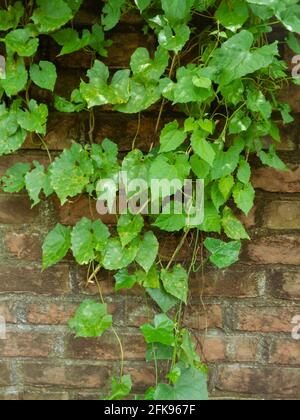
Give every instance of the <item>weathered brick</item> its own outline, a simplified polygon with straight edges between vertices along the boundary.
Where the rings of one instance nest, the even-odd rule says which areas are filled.
[[[283,299],[296,300],[296,301],[300,300],[300,275],[299,271],[290,271],[286,270],[284,271],[276,271],[271,275],[268,283],[271,295],[276,298]]]
[[[0,386],[7,386],[11,385],[11,368],[9,363],[0,361]],[[1,340],[0,342],[1,344]]]
[[[40,262],[42,255],[42,240],[39,234],[18,233],[11,231],[5,234],[4,239],[4,245],[7,252],[12,256],[23,260],[27,260]]]
[[[284,339],[276,339],[272,344],[270,349],[270,353],[269,362],[274,364],[281,365],[292,365],[300,367],[300,341]]]
[[[133,386],[133,392],[140,392],[144,393],[147,389],[155,384],[155,370],[154,366],[150,366],[145,363],[138,363],[126,366],[126,372],[132,376]]]
[[[50,386],[62,386],[82,389],[83,387],[87,389],[92,388],[94,389],[106,386],[109,381],[112,371],[111,369],[105,366],[99,366],[91,364],[83,364],[79,365],[73,364],[67,364],[65,363],[61,364],[48,362],[43,363],[37,362],[23,362],[21,366],[23,371],[24,383],[27,385]]]
[[[0,194],[0,224],[26,224],[34,222],[38,216],[39,212],[39,206],[32,209],[29,198],[25,195],[18,195]]]
[[[67,345],[67,352],[69,357],[75,359],[105,360],[109,361],[116,360],[120,360],[120,355],[117,338],[110,332],[98,339],[82,339],[71,336],[69,337]],[[124,350],[124,356],[125,360],[144,360],[145,358],[146,346],[145,341],[141,333],[137,334],[133,333],[123,334],[120,333],[120,337]]]
[[[190,287],[192,299],[197,299],[201,296],[212,297],[247,298],[256,297],[260,296],[260,286],[265,282],[265,273],[262,271],[254,271],[243,269],[236,268],[234,269],[220,270],[206,271],[203,278],[200,272],[192,275],[190,281]]]
[[[256,169],[253,172],[252,181],[255,188],[270,192],[295,193],[300,193],[300,164],[290,164],[290,171],[286,172],[278,171],[272,168],[265,167]]]
[[[36,332],[30,332],[19,331],[15,332],[8,332],[5,340],[0,340],[0,357],[49,357],[53,353],[55,345],[57,341],[57,336],[49,334]]]
[[[295,396],[299,396],[300,392],[300,369],[270,368],[242,367],[238,365],[234,365],[230,366],[223,366],[218,369],[218,376],[216,386],[218,390],[225,391],[258,395],[270,395]]]
[[[256,307],[244,306],[242,307],[237,307],[234,313],[236,328],[241,331],[258,332],[263,332],[267,333],[276,332],[292,333],[292,319],[300,313],[300,307]]]
[[[70,400],[69,393],[65,391],[52,391],[44,388],[40,389],[25,389],[22,393],[22,400],[27,401],[66,401]]]
[[[202,303],[198,305],[191,305],[188,307],[184,322],[189,328],[195,329],[199,331],[202,330],[210,329],[214,328],[221,329],[223,328],[223,323],[222,310],[221,306],[217,305],[208,305],[203,307]]]
[[[296,265],[300,265],[300,255],[299,251],[300,241],[300,236],[285,234],[287,235],[276,235],[268,236],[256,239],[248,243],[247,248],[247,255],[244,257],[247,263],[251,261],[257,264],[277,264]]]
[[[6,265],[0,267],[0,294],[12,292],[15,293],[28,293],[40,295],[63,295],[70,292],[69,275],[69,270],[67,265],[60,265],[42,272],[40,268],[29,267],[11,266]]]
[[[259,357],[259,339],[256,337],[234,336],[226,336],[227,346],[227,360],[231,362],[241,362],[239,363],[248,362],[257,362]]]
[[[8,301],[1,301],[0,304],[0,316],[4,318],[6,323],[12,324],[16,324],[17,322],[17,304],[14,302],[10,300],[6,300]]]
[[[38,302],[29,305],[27,311],[27,322],[31,324],[52,325],[63,325],[67,324],[70,319],[74,314],[77,308],[78,308],[78,304],[70,302],[65,302],[59,303],[55,302],[39,303]]]
[[[226,345],[225,341],[223,337],[217,337],[206,335],[200,339],[200,345],[197,346],[197,351],[201,356],[201,360],[205,363],[212,363],[221,362],[226,360]]]
[[[300,201],[274,201],[267,204],[265,209],[263,218],[264,220],[264,224],[265,228],[282,230],[287,229],[300,229],[300,217],[299,219],[300,211]]]

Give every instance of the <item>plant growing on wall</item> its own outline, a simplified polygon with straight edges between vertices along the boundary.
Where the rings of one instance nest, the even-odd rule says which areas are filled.
[[[71,23],[82,5],[83,0],[31,0],[8,2],[0,11],[1,42],[5,48],[6,72],[0,72],[0,155],[9,155],[21,148],[28,135],[35,135],[46,148],[45,137],[47,130],[48,106],[32,97],[32,85],[52,92],[54,108],[61,113],[90,112],[89,144],[74,143],[53,160],[49,152],[50,163],[46,169],[40,162],[18,163],[9,169],[1,181],[3,190],[13,194],[26,188],[34,206],[44,199],[55,194],[63,205],[74,197],[85,193],[92,201],[104,200],[113,205],[112,196],[99,188],[103,180],[112,180],[112,190],[118,191],[119,173],[126,173],[129,181],[142,180],[147,198],[141,211],[118,214],[116,230],[110,229],[100,219],[95,221],[84,218],[73,227],[58,225],[47,235],[43,247],[43,269],[62,261],[70,249],[79,265],[89,265],[88,281],[97,284],[101,301],[84,301],[70,322],[70,327],[78,337],[101,337],[108,329],[115,335],[121,351],[120,376],[112,378],[112,392],[108,399],[122,399],[132,393],[132,379],[124,370],[122,344],[103,298],[99,270],[108,270],[114,273],[116,291],[141,285],[160,309],[153,322],[140,327],[148,347],[146,358],[156,366],[157,382],[145,394],[143,399],[207,400],[207,370],[197,354],[191,333],[182,326],[182,315],[189,298],[189,277],[192,271],[201,270],[207,261],[223,270],[238,261],[242,240],[250,240],[247,230],[236,216],[235,208],[247,215],[253,207],[255,191],[251,183],[250,157],[254,155],[265,165],[284,171],[288,169],[276,153],[276,145],[280,140],[280,131],[272,116],[277,112],[285,125],[293,121],[289,105],[280,101],[277,94],[287,82],[299,84],[299,79],[290,79],[287,65],[280,57],[280,42],[271,41],[273,28],[281,24],[286,30],[286,42],[296,52],[300,49],[294,34],[300,34],[300,7],[297,0],[111,0],[99,7],[99,21],[90,28],[76,31]],[[102,144],[95,144],[93,136],[95,119],[94,108],[108,106],[118,113],[136,114],[139,130],[142,123],[141,114],[148,109],[157,114],[157,123],[153,135],[153,144],[148,153],[138,150],[133,139],[132,150],[123,156],[112,139],[103,139]],[[132,56],[128,68],[111,73],[103,61],[110,43],[108,34],[128,12],[138,12],[144,21],[144,32],[155,34],[157,41],[154,56],[144,48],[138,48]],[[40,41],[46,37],[51,38],[60,48],[60,56],[83,50],[91,57],[92,66],[69,99],[56,95],[57,69],[52,62],[39,59]],[[153,180],[179,181],[179,190],[183,188],[186,179],[203,179],[205,187],[204,205],[205,217],[198,223],[190,216],[188,207],[179,214],[175,209],[174,191],[154,193],[150,188]],[[173,255],[165,265],[159,251],[159,230],[169,232],[183,232]],[[189,265],[177,264],[179,254],[187,239],[194,251]],[[161,211],[166,198],[171,198],[170,211],[154,215],[145,209],[154,203]],[[181,117],[162,126],[162,118],[168,109],[175,109]],[[166,381],[160,382],[158,368],[160,361],[169,367]],[[207,259],[198,264],[198,252],[203,243],[207,253]],[[126,189],[127,200],[141,197]],[[195,192],[189,196],[190,209],[195,203]]]

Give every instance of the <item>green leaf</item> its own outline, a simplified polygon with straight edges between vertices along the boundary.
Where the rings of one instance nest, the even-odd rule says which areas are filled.
[[[73,254],[77,262],[82,265],[87,264],[94,260],[96,256],[95,251],[99,251],[104,250],[107,244],[110,234],[107,226],[103,224],[100,220],[93,222],[86,218],[82,218],[76,225],[73,229],[72,234],[72,248]]]
[[[225,152],[221,150],[217,151],[216,157],[213,166],[211,170],[212,179],[215,180],[230,175],[234,172],[238,165],[241,151],[244,149],[244,142],[239,140]]]
[[[200,230],[208,233],[213,232],[221,233],[221,217],[219,213],[214,204],[210,201],[206,200],[205,203],[205,218],[203,223],[199,227]]]
[[[174,324],[172,320],[168,318],[164,313],[160,315],[156,315],[154,321],[154,326],[150,325],[151,324],[146,324],[141,327],[141,330],[147,343],[160,343],[169,346],[175,345],[174,328]]]
[[[132,389],[132,383],[131,376],[129,375],[125,375],[120,378],[113,377],[112,380],[112,391],[110,396],[106,398],[103,399],[106,400],[111,400],[109,401],[116,400],[121,400],[127,397],[130,393]]]
[[[137,6],[141,13],[145,11],[144,10],[150,6],[152,0],[134,0]]]
[[[144,269],[146,273],[148,273],[153,265],[155,261],[158,254],[159,247],[159,243],[156,237],[153,232],[149,231],[145,235],[143,240],[141,244],[136,258],[136,262]]]
[[[231,193],[235,183],[234,178],[232,175],[230,175],[226,177],[220,179],[218,184],[220,192],[221,192],[223,196],[226,201],[230,198]]]
[[[71,8],[67,5],[65,1],[61,0],[51,0],[51,2],[48,0],[37,0],[38,8],[35,9],[32,18],[33,22],[36,24],[38,29],[40,33],[47,33],[52,32],[60,28],[65,25],[68,21],[72,19],[73,15]]]
[[[207,238],[204,243],[206,249],[212,254],[209,259],[215,265],[220,269],[227,268],[235,263],[239,260],[239,256],[241,249],[241,243],[238,241],[234,241],[227,243],[220,240],[211,238]]]
[[[186,216],[183,214],[162,214],[157,217],[156,222],[152,225],[162,230],[168,232],[176,232],[180,231],[186,226],[187,222]]]
[[[168,65],[169,59],[169,54],[166,50],[161,47],[158,47],[153,60],[150,57],[149,51],[145,48],[139,48],[135,51],[131,57],[130,65],[134,76],[134,80],[145,85],[145,86],[153,83],[157,83],[160,79],[160,78],[164,73]]]
[[[71,228],[63,226],[58,224],[47,236],[44,242],[43,247],[43,268],[46,269],[51,266],[57,263],[64,258],[67,254],[71,245]]]
[[[60,51],[59,56],[61,56],[75,52],[80,50],[88,46],[91,41],[91,33],[87,30],[83,30],[82,34],[82,38],[80,38],[78,33],[75,29],[69,28],[60,30],[52,35],[53,39],[61,46],[62,46],[62,50]]]
[[[135,274],[131,275],[129,274],[127,269],[122,269],[114,276],[115,282],[116,280],[115,291],[119,291],[123,289],[132,289],[137,282],[138,282],[138,278]]]
[[[8,10],[0,10],[0,31],[7,31],[12,28],[14,29],[17,28],[18,24],[24,13],[24,7],[21,1],[16,1],[14,5],[9,5],[7,9]]]
[[[154,396],[154,400],[161,401],[188,401],[186,400],[195,401],[208,401],[207,375],[200,370],[193,367],[187,368],[184,365],[180,364],[176,366],[178,366],[181,371],[181,375],[174,386],[169,385],[165,384],[159,384],[155,392]]]
[[[247,184],[250,182],[251,174],[251,168],[248,162],[243,158],[241,158],[239,165],[238,171],[237,173],[237,177],[239,181],[245,184]]]
[[[94,24],[92,27],[92,32],[89,36],[90,40],[88,45],[100,55],[106,57],[108,56],[108,51],[107,53],[106,47],[110,46],[111,45],[111,41],[107,40],[105,40],[105,34],[103,29],[102,26],[98,25],[99,24]]]
[[[57,74],[55,65],[53,63],[46,61],[40,61],[39,65],[35,64],[32,65],[30,69],[30,76],[32,80],[35,84],[43,89],[49,90],[53,92],[56,82],[57,78]]]
[[[286,42],[289,47],[295,54],[300,55],[300,46],[299,42],[297,38],[293,33],[289,33]]]
[[[190,15],[191,9],[194,3],[194,0],[163,0],[161,1],[162,5],[162,8],[168,20],[172,23],[177,23],[184,22],[188,19]]]
[[[199,180],[204,179],[204,180],[208,177],[210,170],[210,165],[203,160],[198,157],[197,155],[193,155],[190,160],[190,162],[192,169],[194,173],[197,177]]]
[[[81,145],[74,143],[70,149],[66,150],[58,157],[55,160],[51,165],[49,169],[51,182],[52,187],[60,199],[61,203],[66,204],[68,197],[73,197],[83,192],[86,186],[88,185],[90,177],[94,171],[93,165],[87,152],[83,149]]]
[[[147,348],[146,359],[147,362],[151,362],[155,360],[159,361],[172,360],[174,349],[173,347],[164,345],[159,343],[151,343],[153,344],[149,344]]]
[[[279,157],[276,153],[276,149],[274,145],[273,144],[270,148],[269,153],[266,153],[264,150],[260,151],[259,156],[261,161],[264,165],[269,166],[276,169],[280,171],[287,171],[289,170],[287,166]]]
[[[135,215],[133,216],[129,214],[126,214],[121,216],[118,222],[117,230],[123,247],[124,247],[131,243],[141,232],[144,226],[144,222],[143,217],[139,214],[140,215]]]
[[[181,348],[182,351],[180,356],[180,360],[187,364],[191,366],[195,366],[195,364],[199,364],[200,362],[200,358],[196,352],[195,347],[195,345],[192,340],[190,332],[184,328],[183,332]]]
[[[190,29],[187,25],[183,24],[184,25],[179,25],[173,28],[169,26],[165,26],[160,32],[158,38],[159,44],[168,51],[173,51],[176,55],[181,51],[189,40],[191,33]]]
[[[278,55],[278,42],[255,49],[252,53],[251,48],[254,41],[254,37],[251,32],[244,30],[235,35],[223,44],[221,48],[217,49],[213,54],[213,58],[209,64],[217,69],[215,81],[222,86],[226,85],[237,79],[241,78],[256,71],[269,66],[273,61],[276,55]]]
[[[130,265],[135,259],[139,250],[140,242],[138,239],[134,240],[127,248],[123,248],[121,243],[118,239],[114,238],[109,240],[106,248],[103,254],[103,259],[102,263],[104,268],[111,271],[116,270],[120,270]]]
[[[272,114],[273,109],[271,103],[267,100],[262,92],[257,90],[249,90],[247,96],[247,106],[252,112],[256,113],[260,113],[265,120],[269,120]]]
[[[8,154],[17,150],[21,147],[25,140],[27,135],[26,131],[19,126],[17,119],[17,114],[18,108],[13,106],[9,111],[4,104],[0,104],[0,156]]]
[[[224,205],[228,198],[228,194],[232,191],[226,191],[227,194],[224,196],[221,192],[222,184],[220,189],[219,185],[220,184],[218,183],[222,181],[222,178],[219,182],[215,182],[212,184],[211,191],[211,198],[215,207],[217,211]],[[225,179],[227,178],[223,178],[223,180]]]
[[[31,165],[27,163],[16,163],[16,164],[7,170],[5,174],[1,179],[2,188],[4,192],[11,193],[15,193],[19,192],[25,188],[25,176],[30,169]]]
[[[252,122],[252,121],[243,111],[239,111],[234,114],[230,120],[229,127],[229,134],[238,134],[244,132],[248,130]]]
[[[179,129],[179,125],[177,121],[173,121],[165,126],[161,133],[160,142],[161,144],[160,149],[160,153],[163,153],[173,151],[183,144],[187,137],[187,133],[183,130]]]
[[[231,209],[227,207],[224,210],[223,214],[222,223],[224,230],[226,234],[229,238],[234,240],[247,239],[249,240],[250,238],[245,229],[243,225],[234,215]]]
[[[176,265],[171,273],[166,270],[162,270],[161,275],[162,282],[167,293],[168,293],[187,304],[188,292],[188,275],[185,269],[180,265]]]
[[[235,106],[240,102],[243,100],[244,88],[244,86],[242,80],[238,79],[225,86],[222,86],[220,90],[222,95],[227,102]]]
[[[211,166],[213,166],[216,154],[210,142],[206,140],[204,135],[202,131],[198,130],[193,133],[191,141],[192,146],[195,153]]]
[[[45,172],[44,166],[40,164],[36,161],[33,161],[35,167],[36,168],[26,174],[25,179],[26,188],[28,192],[30,199],[33,201],[32,208],[40,202],[40,195],[43,191],[46,197],[47,197],[53,193],[53,189],[51,188],[50,181],[48,176]]]
[[[11,57],[6,60],[6,75],[5,79],[1,80],[2,86],[7,96],[11,97],[17,94],[25,89],[27,82],[28,78],[28,74],[24,63],[24,59],[21,57],[17,57],[16,61]]]
[[[116,72],[112,79],[111,85],[108,85],[109,71],[107,67],[100,61],[96,60],[92,69],[88,70],[89,83],[81,82],[80,88],[80,92],[82,96],[87,103],[89,108],[109,104],[115,105],[127,103],[130,97],[130,81],[129,77],[130,73],[129,70],[121,70]]]
[[[31,99],[28,105],[29,109],[24,111],[20,109],[17,113],[17,120],[20,126],[25,130],[31,132],[35,132],[44,135],[46,134],[46,127],[48,116],[48,109],[47,105],[43,104],[38,104],[35,100]]]
[[[160,85],[161,94],[175,104],[180,103],[186,104],[192,102],[204,102],[213,97],[211,77],[210,70],[206,69],[199,69],[198,67],[191,65],[192,66],[179,68],[176,73],[177,83],[175,83],[171,80],[167,78],[161,80]],[[207,81],[204,88],[203,86],[203,79]],[[198,82],[202,80],[202,84]]]
[[[125,0],[108,0],[103,7],[102,24],[103,25],[105,30],[108,31],[114,28],[118,23],[121,17],[122,9],[123,8],[125,4]]]
[[[76,337],[92,338],[101,337],[105,331],[107,331],[112,325],[112,316],[108,314],[107,309],[107,305],[98,303],[91,300],[85,300],[80,306],[76,312],[75,316],[69,321],[69,327],[76,332]]]
[[[233,194],[234,200],[238,208],[242,210],[247,216],[252,208],[253,208],[255,195],[255,191],[251,183],[244,185],[240,183],[239,183],[235,185],[233,192]]]
[[[31,29],[25,28],[23,29],[17,29],[11,32],[6,35],[5,40],[6,47],[8,51],[15,53],[15,52],[21,57],[30,57],[34,55],[37,51],[39,44],[39,39],[32,37]]]
[[[220,5],[216,12],[215,17],[225,28],[231,30],[229,31],[235,32],[243,26],[248,19],[249,15],[249,11],[247,6],[243,0],[231,0],[230,2],[223,0]]]
[[[157,288],[153,289],[149,288],[148,287],[147,292],[160,308],[165,314],[180,302],[174,297],[168,293],[161,287],[162,288]]]

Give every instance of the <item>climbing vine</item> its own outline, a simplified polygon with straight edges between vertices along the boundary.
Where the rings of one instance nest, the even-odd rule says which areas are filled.
[[[189,298],[189,278],[192,271],[202,270],[206,262],[223,269],[238,261],[242,241],[251,239],[236,213],[237,209],[247,215],[253,207],[255,191],[251,183],[251,156],[256,156],[265,165],[284,171],[289,170],[276,153],[276,144],[280,142],[280,131],[272,116],[277,113],[285,125],[293,121],[290,106],[278,100],[278,93],[288,82],[299,84],[299,79],[290,79],[287,65],[280,57],[280,45],[287,43],[296,52],[300,51],[296,35],[300,33],[300,7],[297,0],[110,0],[99,4],[99,20],[92,27],[79,31],[74,28],[73,19],[82,6],[83,0],[45,0],[7,1],[0,11],[0,40],[5,52],[6,66],[0,73],[0,155],[10,154],[21,148],[28,135],[37,137],[48,152],[50,161],[47,169],[40,162],[18,163],[9,169],[1,181],[4,192],[13,193],[26,189],[34,206],[44,199],[55,194],[63,205],[76,195],[87,194],[94,205],[101,200],[114,207],[113,196],[99,187],[102,180],[111,180],[114,191],[118,191],[120,174],[125,172],[129,182],[143,180],[144,190],[139,193],[125,190],[126,200],[141,200],[141,193],[147,192],[147,199],[139,212],[119,212],[116,229],[110,229],[99,219],[95,221],[84,218],[73,227],[58,225],[46,236],[43,248],[43,268],[46,269],[62,260],[71,249],[78,264],[89,266],[87,283],[97,284],[101,301],[83,301],[69,325],[78,337],[101,337],[108,329],[115,335],[121,354],[120,376],[112,378],[112,392],[106,399],[123,399],[132,393],[132,381],[124,367],[124,349],[102,294],[100,270],[108,270],[114,273],[116,292],[141,285],[160,310],[152,322],[140,327],[148,347],[146,359],[155,365],[157,375],[156,384],[145,392],[144,399],[208,400],[207,369],[200,360],[191,333],[182,324],[184,310]],[[32,97],[33,86],[50,91],[53,96],[53,106],[61,113],[88,112],[90,117],[89,144],[75,142],[54,159],[48,150],[45,138],[47,132],[48,106]],[[123,17],[132,12],[140,14],[144,22],[143,32],[156,35],[155,54],[139,47],[132,56],[127,68],[112,73],[103,62],[111,44],[109,33]],[[92,66],[68,99],[56,94],[57,71],[54,63],[39,59],[40,44],[47,36],[59,46],[61,56],[81,50],[90,55]],[[94,143],[95,107],[108,106],[118,113],[136,114],[138,131],[132,143],[132,150],[124,156],[112,139],[103,139],[102,145]],[[204,219],[195,223],[188,210],[195,206],[196,195],[193,190],[184,212],[177,212],[174,197],[187,180],[204,179]],[[135,147],[143,112],[150,109],[157,118],[152,144],[148,154]],[[166,265],[160,253],[159,230],[169,232],[184,232],[173,255]],[[154,194],[150,187],[153,180],[167,180],[171,182],[176,179],[179,183],[176,190]],[[193,251],[188,264],[178,264],[179,255],[187,240],[191,243]],[[285,28],[287,36],[280,41],[274,41],[273,31],[279,24]],[[181,116],[163,126],[162,116],[171,109]],[[160,383],[158,367],[161,362],[169,368],[166,380]],[[155,202],[160,210],[159,214],[152,214],[149,206]],[[166,198],[172,198],[168,213],[163,211]]]

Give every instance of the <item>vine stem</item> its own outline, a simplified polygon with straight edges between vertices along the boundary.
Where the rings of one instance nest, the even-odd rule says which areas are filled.
[[[121,361],[120,374],[120,378],[124,377],[123,376],[124,370],[124,351],[121,339],[116,330],[112,325],[111,329],[113,333],[115,336],[120,348]],[[105,304],[105,302],[102,291],[100,283],[97,277],[97,271],[98,273],[101,269],[101,266],[99,265],[94,271],[92,274],[96,282],[102,304]]]
[[[166,270],[169,270],[175,259],[179,252],[183,246],[190,231],[190,229],[188,229],[185,233],[177,247],[170,260],[166,268]]]

